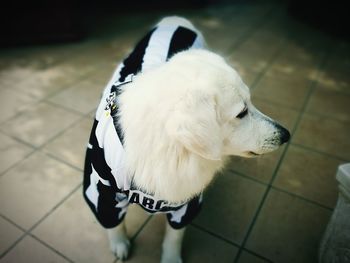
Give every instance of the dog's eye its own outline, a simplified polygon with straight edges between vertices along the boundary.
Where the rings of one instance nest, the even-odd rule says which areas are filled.
[[[247,115],[248,111],[248,109],[249,108],[245,107],[244,110],[237,115],[236,118],[242,119],[243,118]]]

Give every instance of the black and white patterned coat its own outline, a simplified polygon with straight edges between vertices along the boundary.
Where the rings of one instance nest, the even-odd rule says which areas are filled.
[[[168,204],[166,200],[157,200],[152,195],[134,187],[122,166],[125,159],[125,152],[123,146],[123,135],[116,116],[117,107],[114,103],[116,95],[124,88],[124,84],[132,81],[132,76],[156,67],[164,63],[176,53],[184,50],[204,47],[204,41],[200,33],[196,31],[188,21],[177,17],[171,17],[163,20],[153,29],[145,35],[132,52],[117,68],[105,89],[97,111],[90,137],[85,161],[83,194],[88,204],[98,220],[104,228],[111,228],[116,226],[124,219],[129,203],[137,203],[148,212],[153,213],[161,212],[166,213],[169,224],[176,229],[184,227],[198,214],[201,204],[201,196],[196,197],[186,203],[178,204]]]

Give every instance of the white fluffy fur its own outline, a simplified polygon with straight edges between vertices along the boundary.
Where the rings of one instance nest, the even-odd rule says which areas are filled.
[[[212,180],[216,172],[223,167],[226,157],[232,155],[251,157],[272,151],[288,139],[289,135],[286,130],[258,111],[251,103],[249,90],[235,71],[219,56],[207,50],[190,50],[176,54],[170,61],[155,69],[145,71],[135,77],[133,82],[127,85],[124,92],[118,98],[120,119],[120,123],[124,133],[124,146],[126,153],[126,164],[127,172],[137,186],[161,199],[174,203],[183,202],[201,193]],[[181,247],[184,229],[176,230],[167,225],[163,246],[161,263],[181,263]],[[111,248],[118,258],[123,259],[127,257],[130,243],[127,238],[125,227],[123,223],[108,232]],[[184,18],[170,17],[162,20],[163,24],[180,23],[195,30],[192,24]],[[243,118],[242,111],[247,113]]]
[[[252,153],[261,154],[277,148],[280,144],[277,129],[271,120],[257,111],[251,103],[249,91],[237,73],[219,56],[209,51],[203,50],[190,50],[176,54],[170,61],[155,69],[139,75],[135,77],[133,82],[127,86],[119,98],[121,127],[124,131],[127,170],[137,186],[153,194],[158,198],[175,203],[183,202],[202,192],[212,180],[216,172],[223,167],[226,156],[235,155],[250,157]],[[245,118],[239,119],[235,117],[244,109],[246,104],[250,112]]]

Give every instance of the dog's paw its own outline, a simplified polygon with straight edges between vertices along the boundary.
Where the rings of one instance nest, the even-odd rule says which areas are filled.
[[[112,241],[110,241],[110,247],[115,257],[121,260],[126,260],[128,256],[130,247],[130,241],[126,237],[124,238],[119,238]]]
[[[161,259],[161,263],[182,263],[182,259],[180,255],[174,255],[173,253],[169,253],[163,252],[162,255]]]

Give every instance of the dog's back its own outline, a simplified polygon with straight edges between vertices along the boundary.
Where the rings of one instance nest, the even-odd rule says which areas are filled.
[[[197,32],[195,33],[199,33],[199,32],[193,25],[190,21],[182,17],[174,16],[164,17],[156,26],[158,27],[167,26],[181,26],[185,28],[191,29],[192,30]]]

